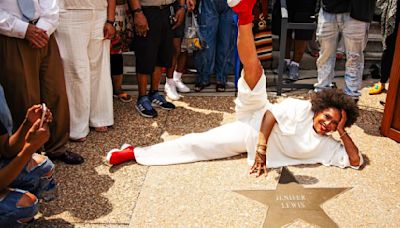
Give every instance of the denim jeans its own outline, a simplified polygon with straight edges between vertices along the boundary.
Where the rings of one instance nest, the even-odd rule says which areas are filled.
[[[231,61],[233,56],[233,51],[235,47],[234,33],[235,25],[233,19],[233,12],[226,2],[226,0],[202,0],[200,4],[200,13],[198,18],[200,34],[205,41],[207,45],[205,48],[196,53],[195,60],[196,67],[198,71],[197,83],[208,84],[210,75],[214,73],[216,74],[217,81],[222,84],[225,84],[227,76],[233,65]]]
[[[33,217],[38,212],[38,201],[30,207],[18,207],[17,204],[21,197],[27,192],[34,194],[38,199],[42,198],[43,194],[52,190],[56,187],[53,177],[44,177],[44,175],[54,169],[54,164],[47,158],[42,162],[30,170],[26,165],[18,176],[12,183],[8,193],[0,199],[0,227],[14,227],[19,225],[18,220],[25,218]],[[0,162],[0,169],[8,164],[11,160],[2,159]]]
[[[317,61],[318,81],[315,85],[315,88],[317,92],[324,88],[328,88],[334,79],[334,71],[336,59],[336,52],[338,36],[340,32],[342,33],[346,52],[345,79],[345,85],[344,92],[349,95],[356,98],[360,96],[359,88],[360,88],[364,66],[364,57],[363,52],[367,42],[369,23],[356,20],[350,17],[349,13],[330,14],[321,9],[319,14],[317,32],[317,38],[320,44],[320,55]]]

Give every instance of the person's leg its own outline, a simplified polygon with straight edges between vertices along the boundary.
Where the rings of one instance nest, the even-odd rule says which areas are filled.
[[[90,91],[91,85],[90,72],[90,64],[87,49],[90,37],[92,21],[92,11],[88,10],[68,10],[65,12],[60,13],[60,23],[55,34],[64,68],[65,81],[70,113],[70,133],[69,137],[72,139],[80,139],[86,137],[89,132],[90,100]]]
[[[49,140],[45,145],[46,155],[55,157],[60,156],[67,150],[65,146],[69,139],[70,121],[68,102],[63,66],[55,36],[51,36],[47,47],[47,52],[43,53],[45,56],[41,64],[40,75],[41,99],[51,110],[53,117],[53,121],[50,125],[51,136]]]
[[[246,152],[246,145],[245,141],[247,132],[251,128],[248,124],[237,121],[236,122],[224,125],[202,133],[194,133],[186,135],[174,140],[168,141],[147,147],[139,148],[135,148],[134,151],[135,158],[138,163],[144,165],[165,165],[185,163],[208,160],[219,159],[234,156]]]
[[[320,44],[320,54],[317,60],[318,82],[314,85],[316,93],[323,89],[329,88],[334,78],[334,72],[336,59],[335,52],[336,54],[337,38],[339,32],[339,28],[338,24],[336,20],[336,15],[328,13],[321,9],[319,15],[317,31],[317,38]]]
[[[232,40],[234,29],[233,12],[229,6],[227,5],[226,0],[217,0],[216,4],[219,10],[219,21],[217,34],[216,39],[215,64],[215,71],[217,83],[217,92],[221,92],[225,91],[226,85],[227,76],[229,72],[231,64],[230,63],[234,50],[235,44],[233,38]]]
[[[107,126],[112,126],[114,123],[112,89],[112,84],[110,76],[110,40],[104,38],[104,22],[107,18],[107,14],[106,10],[94,10],[95,16],[92,33],[91,34],[91,39],[88,46],[88,53],[90,64],[90,75],[91,79],[90,96],[90,112],[89,125],[99,132],[103,132],[107,131]]]
[[[182,52],[182,50],[178,58],[177,63],[176,70],[174,71],[173,78],[178,91],[182,93],[185,93],[190,92],[190,88],[186,86],[183,82],[181,78],[186,68],[187,52]]]
[[[35,216],[38,212],[39,202],[35,195],[24,190],[16,189],[8,189],[0,193],[0,227],[17,227],[23,224],[29,223],[33,221]]]
[[[113,96],[119,99],[120,101],[125,102],[130,102],[132,101],[132,97],[130,95],[123,91],[122,87],[123,79],[123,58],[122,54],[111,54],[110,57],[110,62],[111,76],[113,87]]]
[[[54,165],[51,160],[44,156],[37,154],[33,154],[31,159],[15,180],[11,183],[10,187],[13,188],[23,189],[30,192],[36,196],[40,199],[44,198],[45,200],[49,200],[53,197],[49,193],[55,190],[56,184],[53,178],[54,172]]]
[[[304,54],[305,51],[307,47],[307,44],[308,40],[295,40],[294,43],[294,50],[293,61],[297,63],[300,63]]]
[[[164,8],[166,9],[161,10],[158,18],[156,19],[160,21],[161,29],[159,39],[157,54],[157,61],[156,66],[152,75],[151,82],[151,86],[150,91],[148,95],[149,99],[152,103],[153,106],[157,106],[161,108],[166,110],[170,110],[175,109],[175,105],[167,101],[158,91],[159,86],[161,78],[162,71],[162,67],[169,68],[171,67],[171,63],[173,54],[173,36],[171,26],[169,20],[170,13],[169,8]]]
[[[216,41],[217,37],[218,26],[219,22],[218,21],[218,13],[212,0],[203,0],[200,5],[201,12],[198,18],[199,20],[199,27],[200,33],[205,41],[207,47],[199,51],[196,55],[196,67],[198,71],[198,75],[196,81],[195,91],[198,92],[204,89],[204,87],[209,85],[210,81],[210,75],[214,72],[215,62]]]
[[[343,37],[345,45],[346,53],[345,87],[344,91],[347,95],[352,96],[355,100],[361,95],[359,91],[361,85],[363,72],[364,68],[364,56],[363,52],[365,48],[367,40],[367,35],[369,23],[356,20],[350,17],[348,13],[343,15],[344,20],[343,29]]]
[[[171,67],[167,69],[165,88],[165,92],[168,98],[172,100],[179,100],[180,97],[178,93],[177,94],[177,89],[174,80],[173,76],[176,68],[177,62],[178,57],[179,59],[180,52],[181,38],[178,38],[174,37],[173,40],[173,52],[171,64]]]
[[[151,106],[151,102],[147,95],[147,78],[153,74],[157,61],[158,49],[158,45],[160,41],[160,36],[161,26],[159,18],[159,9],[143,8],[143,12],[147,18],[149,29],[146,36],[141,36],[135,35],[132,42],[133,48],[135,52],[136,58],[136,69],[138,84],[138,89],[139,95],[135,107],[138,111],[140,115],[144,117],[153,118],[157,116],[156,110]]]

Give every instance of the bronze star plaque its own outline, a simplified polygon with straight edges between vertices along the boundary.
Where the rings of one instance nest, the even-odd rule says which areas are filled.
[[[268,206],[267,216],[262,227],[281,227],[287,224],[293,223],[295,220],[300,219],[312,224],[322,227],[338,227],[336,223],[332,220],[329,217],[320,206],[321,204],[350,188],[305,188],[298,182],[290,171],[284,166],[276,190],[252,190],[234,191],[238,193]]]

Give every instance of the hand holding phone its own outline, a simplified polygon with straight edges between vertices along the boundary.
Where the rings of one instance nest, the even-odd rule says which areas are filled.
[[[42,103],[42,113],[39,127],[41,128],[43,125],[47,111],[47,107],[46,107],[45,103]]]

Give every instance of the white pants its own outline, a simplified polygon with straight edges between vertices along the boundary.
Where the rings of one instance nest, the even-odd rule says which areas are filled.
[[[226,124],[202,133],[192,133],[173,140],[146,147],[139,147],[134,150],[136,160],[139,164],[148,165],[165,165],[185,163],[225,158],[237,155],[249,151],[248,156],[248,164],[252,164],[254,161],[256,143],[260,124],[268,103],[266,91],[266,80],[264,74],[261,78],[254,89],[251,91],[243,79],[243,72],[238,84],[238,97],[236,100],[236,113],[238,120],[232,123]]]
[[[77,139],[84,137],[89,133],[89,126],[96,127],[108,126],[113,125],[113,113],[112,84],[110,76],[110,40],[104,40],[103,31],[104,24],[106,20],[106,10],[68,10],[60,12],[60,23],[55,33],[63,62],[70,113],[70,138]]]

